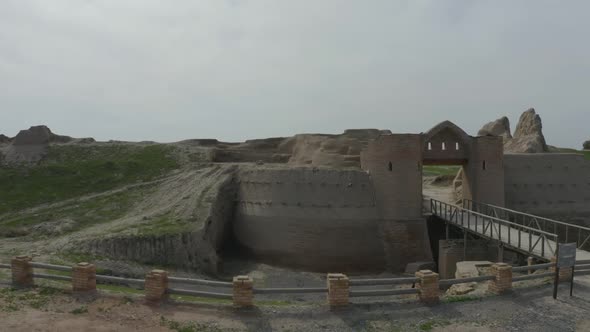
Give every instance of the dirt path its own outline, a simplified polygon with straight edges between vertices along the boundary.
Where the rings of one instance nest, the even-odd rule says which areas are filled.
[[[0,290],[0,330],[5,331],[232,331],[432,331],[446,332],[561,331],[590,331],[590,296],[590,282],[581,280],[576,283],[575,297],[567,296],[567,284],[562,285],[559,298],[555,301],[551,296],[551,285],[547,284],[535,287],[517,288],[510,294],[468,301],[446,302],[430,307],[419,304],[415,299],[397,300],[393,298],[385,302],[367,304],[361,303],[352,304],[346,309],[332,310],[320,303],[281,306],[263,305],[252,309],[238,310],[229,305],[196,303],[169,303],[156,307],[146,305],[140,296],[126,297],[101,294],[91,298],[75,298],[69,294],[47,294],[47,290],[23,291]]]

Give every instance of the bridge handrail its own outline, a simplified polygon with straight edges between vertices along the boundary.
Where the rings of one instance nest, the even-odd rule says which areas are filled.
[[[538,229],[501,219],[491,216],[460,207],[456,205],[440,201],[435,199],[431,199],[432,202],[436,202],[455,208],[460,211],[465,211],[472,214],[487,218],[506,224],[515,226],[523,229],[530,230],[533,232],[556,238],[558,238],[558,234],[551,233]]]
[[[503,207],[498,206],[491,204],[478,202],[470,199],[463,199],[463,201],[465,201],[475,203],[481,205],[485,205],[503,210],[511,212],[516,214],[523,215],[529,217],[547,221],[567,226],[575,228],[577,228],[585,230],[590,231],[590,228],[574,224],[564,222],[552,219],[539,216],[530,214],[523,212],[510,209]]]

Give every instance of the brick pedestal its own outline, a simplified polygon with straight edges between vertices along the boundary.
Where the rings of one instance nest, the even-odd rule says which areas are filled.
[[[559,282],[569,282],[571,279],[572,273],[572,269],[570,268],[560,268],[559,275]],[[557,258],[552,256],[551,261],[551,262],[555,264],[557,262]],[[556,268],[555,266],[554,266],[549,269],[550,272],[555,272]]]
[[[512,267],[505,263],[496,263],[491,266],[491,272],[495,277],[495,279],[491,280],[488,290],[490,293],[497,294],[501,294],[511,290],[512,288]]]
[[[239,307],[249,307],[253,306],[253,280],[248,276],[237,276],[233,278],[233,302],[234,306]]]
[[[421,302],[430,305],[435,304],[439,302],[439,275],[429,270],[421,270],[415,273],[415,275],[419,280],[416,286],[419,292],[419,298]]]
[[[85,293],[94,292],[96,291],[96,269],[95,265],[84,262],[83,263],[79,263],[73,267],[72,278],[72,286],[73,292]]]
[[[328,303],[331,307],[341,307],[349,305],[349,280],[347,276],[342,274],[331,273],[327,275],[327,283],[328,293],[327,297]]]
[[[158,303],[166,299],[167,296],[166,291],[168,287],[168,272],[161,270],[153,270],[147,274],[145,278],[145,297],[148,302],[154,303]]]
[[[11,260],[12,282],[13,286],[18,288],[31,287],[33,286],[33,269],[30,264],[32,258],[28,256],[17,256]]]

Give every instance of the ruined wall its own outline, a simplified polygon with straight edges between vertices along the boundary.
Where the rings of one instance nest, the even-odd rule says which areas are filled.
[[[490,261],[495,262],[498,258],[498,249],[494,242],[483,240],[467,240],[467,251],[465,247],[465,241],[461,239],[451,239],[449,240],[439,240],[439,247],[438,270],[441,279],[450,279],[455,278],[456,264],[461,261]]]
[[[240,171],[238,176],[239,192],[236,206],[234,224],[234,234],[239,243],[264,261],[319,271],[337,271],[380,270],[384,268],[383,248],[378,237],[377,211],[375,205],[373,187],[367,174],[361,171],[321,170],[308,168],[272,169],[253,168]]]
[[[543,154],[507,154],[504,158],[506,207],[513,209],[548,216],[555,216],[559,215],[568,216],[590,213],[590,161],[586,160],[582,155],[570,154],[545,153]]]
[[[237,185],[235,179],[236,167],[228,167],[218,175],[214,175],[209,171],[210,177],[219,176],[219,178],[209,190],[211,195],[206,192],[201,192],[207,204],[203,222],[194,225],[194,229],[188,229],[184,232],[143,235],[139,234],[113,234],[107,237],[76,241],[72,245],[75,249],[101,256],[105,256],[119,259],[134,260],[142,263],[198,269],[211,274],[217,274],[221,272],[223,262],[221,253],[224,243],[231,235],[234,210],[234,203],[237,192]]]

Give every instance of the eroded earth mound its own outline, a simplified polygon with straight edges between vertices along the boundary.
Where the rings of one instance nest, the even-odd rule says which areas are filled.
[[[541,153],[549,151],[542,130],[542,122],[540,117],[532,107],[522,114],[512,137],[510,133],[510,125],[507,117],[503,117],[495,121],[486,124],[477,134],[481,136],[489,135],[496,136],[502,136],[504,140],[504,151],[510,153]]]
[[[509,119],[505,115],[504,117],[488,123],[483,126],[478,132],[478,136],[500,136],[504,138],[504,142],[506,142],[512,138]]]

